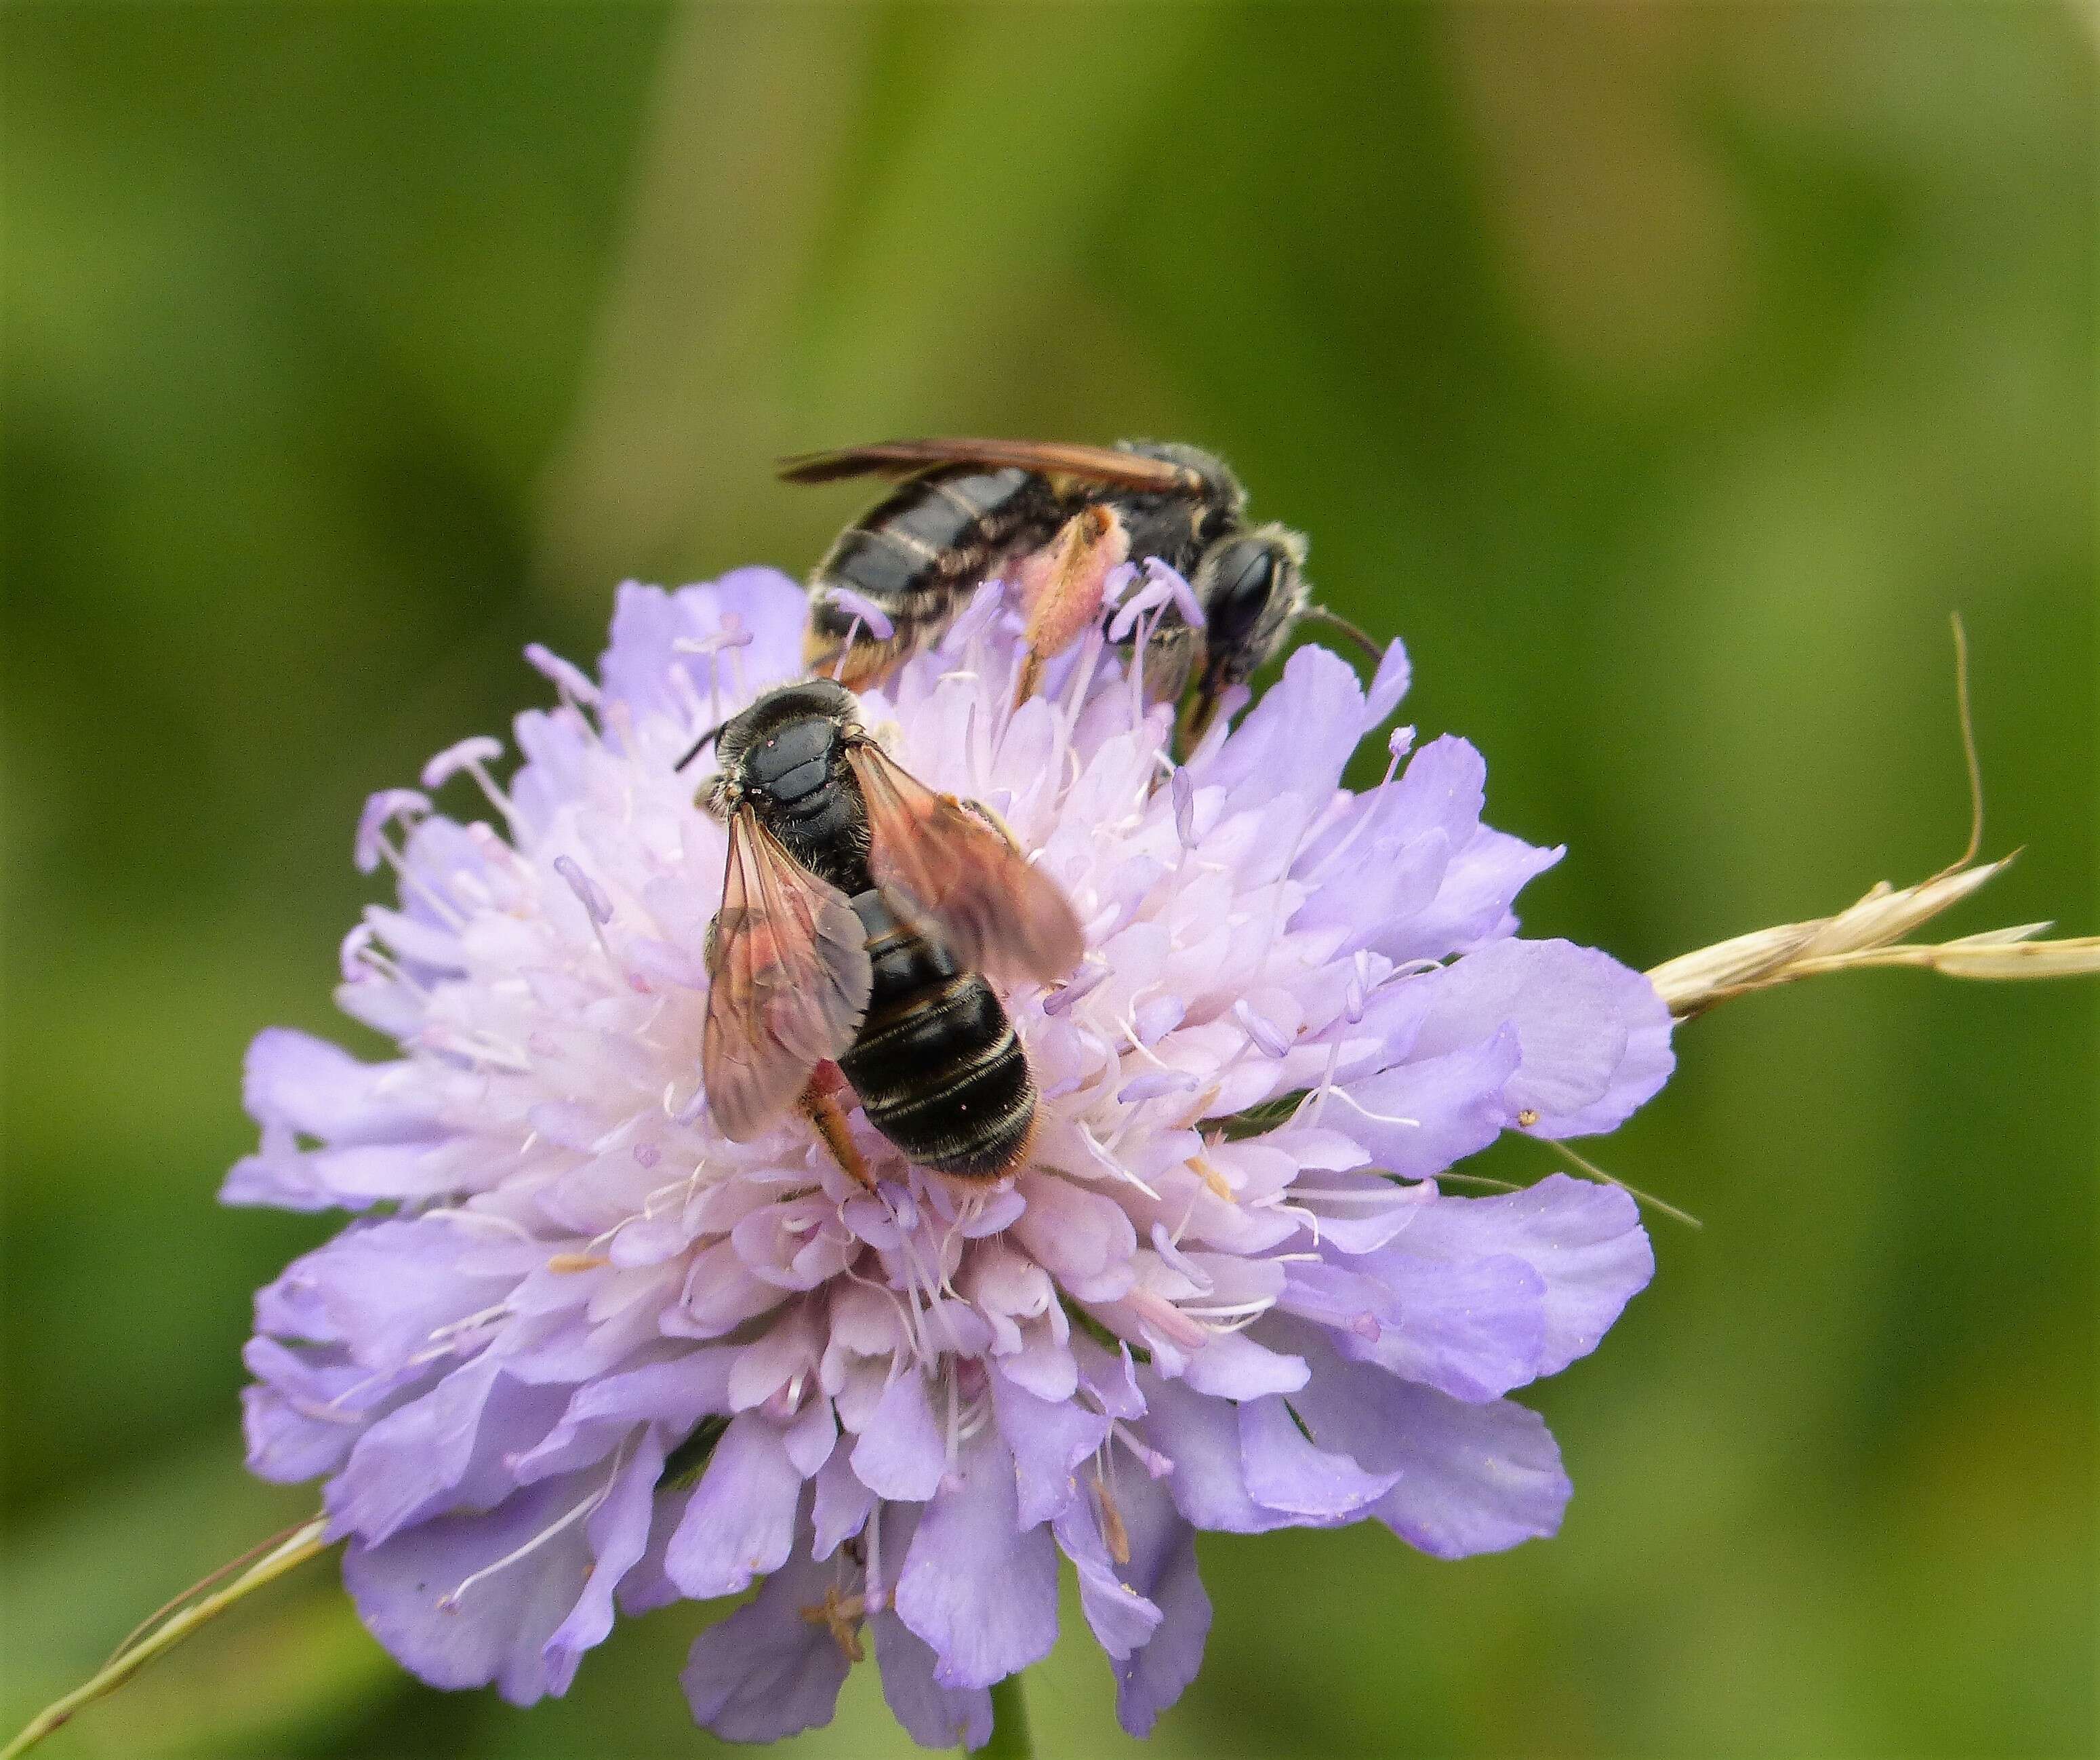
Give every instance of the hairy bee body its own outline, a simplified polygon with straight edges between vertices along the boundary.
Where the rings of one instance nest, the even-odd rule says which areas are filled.
[[[869,974],[864,1013],[850,1043],[835,1058],[872,1124],[913,1163],[962,1178],[989,1180],[1011,1171],[1025,1154],[1034,1129],[1036,1092],[1025,1056],[999,999],[983,977],[960,961],[937,927],[896,891],[876,880],[869,807],[849,754],[858,734],[851,695],[827,679],[780,687],[723,728],[719,741],[724,786],[804,871],[840,893],[858,924]]]
[[[868,1011],[851,1050],[838,1060],[872,1124],[913,1162],[964,1177],[994,1177],[1010,1169],[1024,1154],[1033,1129],[1036,1097],[1030,1069],[1002,1004],[982,977],[962,968],[945,946],[880,889],[870,889],[849,901],[867,932],[874,975]]]
[[[1047,479],[1017,467],[996,470],[953,466],[927,472],[898,486],[841,533],[811,575],[811,618],[807,637],[810,657],[820,668],[853,637],[855,615],[832,597],[832,589],[842,587],[876,604],[891,619],[895,632],[886,643],[867,642],[867,666],[849,665],[845,682],[852,686],[891,652],[907,653],[938,637],[959,610],[968,589],[990,577],[1004,562],[1039,548],[1054,534],[1067,514]]]
[[[812,572],[806,658],[814,670],[827,670],[852,640],[843,680],[851,686],[880,675],[892,660],[938,638],[975,588],[1012,563],[1041,549],[1077,512],[1096,505],[1113,510],[1127,534],[1130,556],[1158,558],[1187,575],[1214,540],[1237,521],[1244,493],[1220,461],[1194,448],[1137,441],[1118,450],[1179,467],[1172,487],[1147,491],[1054,470],[961,463],[934,465],[907,478],[843,532]],[[879,607],[895,626],[892,637],[880,643],[854,630],[855,613],[832,596],[841,587]]]

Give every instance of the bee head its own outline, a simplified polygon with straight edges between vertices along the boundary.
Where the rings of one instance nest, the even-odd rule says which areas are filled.
[[[1214,545],[1204,555],[1191,584],[1205,612],[1206,690],[1215,691],[1242,682],[1276,651],[1304,604],[1308,592],[1303,571],[1306,545],[1301,536],[1278,525],[1263,525]]]
[[[792,724],[812,721],[829,721],[848,731],[858,727],[859,704],[853,694],[830,679],[815,677],[784,685],[765,692],[717,730],[713,740],[720,765],[726,774],[736,774],[751,751]]]

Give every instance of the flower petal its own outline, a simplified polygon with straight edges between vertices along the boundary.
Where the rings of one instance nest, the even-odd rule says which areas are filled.
[[[830,1722],[850,1664],[824,1622],[805,1618],[803,1608],[822,1605],[826,1590],[836,1585],[834,1568],[813,1560],[805,1544],[797,1546],[792,1558],[770,1576],[756,1597],[696,1637],[681,1678],[695,1721],[728,1740],[750,1743],[769,1743]]]
[[[1292,1401],[1321,1447],[1343,1452],[1371,1473],[1397,1473],[1397,1480],[1370,1511],[1410,1543],[1436,1557],[1453,1558],[1501,1550],[1556,1531],[1571,1489],[1551,1434],[1538,1415],[1507,1400],[1472,1405],[1403,1380],[1374,1365],[1348,1362],[1331,1353],[1302,1322],[1290,1322],[1292,1341],[1313,1365],[1312,1380]]]
[[[403,1665],[431,1686],[453,1688],[495,1683],[506,1700],[523,1705],[566,1687],[574,1660],[549,1661],[547,1648],[573,1608],[593,1568],[591,1538],[576,1514],[600,1489],[588,1473],[547,1480],[515,1493],[490,1511],[442,1516],[374,1545],[355,1540],[344,1556],[344,1581],[366,1625]]]
[[[932,1647],[938,1656],[934,1678],[945,1687],[984,1687],[1038,1661],[1051,1649],[1057,1634],[1057,1548],[1047,1527],[1020,1530],[1013,1458],[995,1431],[986,1430],[964,1448],[957,1481],[931,1502],[911,1542],[895,1591],[895,1609],[907,1626]]]
[[[885,1700],[905,1731],[924,1748],[977,1749],[990,1740],[994,1713],[987,1689],[948,1687],[936,1679],[937,1654],[889,1608],[874,1612],[869,1621]]]
[[[990,1377],[997,1425],[1016,1462],[1019,1524],[1030,1528],[1055,1516],[1070,1502],[1078,1489],[1074,1470],[1102,1444],[1109,1433],[1109,1419],[1070,1401],[1050,1401],[1025,1389],[995,1369]]]
[[[1120,1573],[1129,1587],[1158,1608],[1161,1617],[1151,1639],[1114,1665],[1118,1683],[1118,1716],[1123,1727],[1134,1737],[1147,1736],[1158,1716],[1177,1700],[1199,1670],[1211,1617],[1211,1606],[1198,1574],[1193,1528],[1180,1515],[1163,1488],[1141,1475],[1119,1475],[1115,1493],[1131,1555]]]
[[[758,1575],[777,1570],[786,1559],[794,1537],[796,1512],[803,1480],[788,1458],[781,1433],[772,1423],[754,1413],[737,1417],[724,1432],[668,1546],[664,1568],[672,1582],[696,1600],[740,1592]]]
[[[1260,1505],[1321,1524],[1350,1519],[1385,1493],[1400,1475],[1399,1471],[1368,1472],[1346,1455],[1324,1450],[1301,1433],[1290,1403],[1276,1395],[1242,1404],[1237,1414],[1249,1495]]]
[[[1661,1087],[1674,1066],[1668,1011],[1646,979],[1607,955],[1561,940],[1492,943],[1418,981],[1433,999],[1414,1048],[1417,1056],[1431,1056],[1480,1042],[1506,1025],[1515,1028],[1522,1053],[1505,1092],[1511,1113],[1528,1109],[1539,1115],[1528,1127],[1551,1138],[1612,1129]]]
[[[946,1466],[946,1443],[929,1405],[924,1379],[915,1370],[906,1369],[885,1389],[854,1447],[851,1458],[854,1471],[870,1491],[882,1498],[921,1502],[932,1497],[940,1484]]]
[[[1533,1268],[1542,1282],[1542,1334],[1533,1374],[1551,1375],[1593,1349],[1630,1299],[1652,1277],[1655,1259],[1635,1200],[1623,1189],[1555,1174],[1526,1190],[1489,1198],[1441,1197],[1420,1211],[1416,1223],[1392,1246],[1396,1259],[1435,1260],[1449,1265],[1511,1255]],[[1413,1281],[1396,1270],[1396,1286],[1410,1289]]]

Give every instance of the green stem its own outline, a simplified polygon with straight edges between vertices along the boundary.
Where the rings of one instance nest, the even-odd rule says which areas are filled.
[[[995,1726],[986,1745],[977,1751],[982,1760],[1031,1760],[1034,1753],[1023,1695],[1021,1674],[1017,1673],[994,1684],[990,1689]]]
[[[15,1760],[59,1728],[82,1708],[116,1689],[135,1673],[239,1600],[327,1549],[324,1520],[318,1518],[299,1528],[222,1590],[190,1603],[134,1642],[128,1642],[86,1683],[41,1711],[0,1753],[0,1760]]]

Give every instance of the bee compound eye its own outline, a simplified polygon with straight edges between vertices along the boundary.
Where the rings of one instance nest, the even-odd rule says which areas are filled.
[[[1244,637],[1258,624],[1273,594],[1277,576],[1277,558],[1273,549],[1266,544],[1239,540],[1225,546],[1216,560],[1204,611],[1215,640],[1227,643]]]

